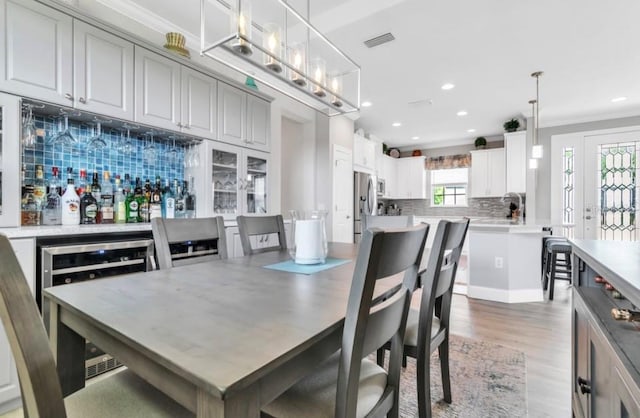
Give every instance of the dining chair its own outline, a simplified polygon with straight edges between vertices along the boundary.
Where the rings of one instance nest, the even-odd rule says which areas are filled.
[[[452,403],[449,364],[449,344],[450,314],[454,282],[458,264],[469,224],[469,218],[456,222],[441,220],[438,225],[425,271],[421,276],[422,292],[419,310],[413,309],[409,311],[404,342],[403,366],[406,366],[406,356],[417,358],[417,385],[419,418],[431,418],[430,373],[430,356],[437,348],[440,361],[444,401],[448,403]],[[382,365],[384,360],[384,350],[389,348],[389,343],[377,352],[378,365]]]
[[[414,218],[413,215],[379,216],[367,215],[363,215],[362,220],[362,229],[365,230],[369,228],[375,227],[384,228],[399,228],[413,226],[414,222]]]
[[[194,415],[128,370],[123,370],[89,385],[65,398],[63,398],[55,363],[43,322],[23,272],[7,237],[0,234],[0,316],[16,365],[20,383],[25,417],[35,418],[96,417],[106,418],[127,417],[153,417],[160,418],[193,417]]]
[[[166,269],[177,266],[198,263],[213,260],[227,258],[227,243],[223,216],[209,218],[173,219],[154,218],[151,223],[159,269]]]
[[[284,393],[263,408],[263,416],[283,418],[358,417],[380,416],[398,417],[399,383],[404,334],[408,309],[428,231],[427,224],[414,227],[395,230],[370,229],[364,232],[359,248],[349,294],[342,334],[341,349],[325,361],[310,375],[303,378]],[[391,341],[391,360],[388,372],[366,357],[386,341]],[[384,279],[392,289],[374,298],[374,289],[379,279]]]
[[[284,223],[282,215],[274,215],[272,216],[238,216],[237,221],[241,243],[244,255],[249,255],[271,251],[287,250],[286,233],[284,227]],[[252,247],[251,240],[251,236],[261,236],[261,239],[271,234],[277,234],[278,238],[278,245],[263,247]]]

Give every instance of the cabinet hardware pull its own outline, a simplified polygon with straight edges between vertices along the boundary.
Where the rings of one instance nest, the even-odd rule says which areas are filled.
[[[74,99],[73,95],[69,94],[71,93],[66,93],[64,97],[69,100],[73,101]]]
[[[577,382],[579,387],[582,394],[590,394],[591,392],[591,386],[587,383],[589,383],[586,379],[579,377],[578,376]]]
[[[85,104],[88,102],[82,97],[80,97],[79,100],[80,103]]]
[[[179,122],[177,122],[176,125],[177,126],[181,128],[184,126]]]

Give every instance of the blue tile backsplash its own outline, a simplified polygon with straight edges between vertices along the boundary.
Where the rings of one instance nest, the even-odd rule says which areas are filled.
[[[77,143],[73,145],[56,144],[53,139],[60,131],[57,121],[50,117],[34,115],[37,129],[44,129],[45,137],[39,137],[35,149],[22,149],[22,160],[25,170],[26,184],[30,184],[35,176],[35,165],[42,164],[44,168],[47,183],[52,176],[51,166],[59,167],[59,176],[63,184],[67,182],[66,167],[72,167],[76,184],[81,169],[86,169],[89,182],[93,172],[98,171],[101,181],[103,171],[110,171],[112,183],[118,173],[123,180],[126,174],[130,174],[132,181],[138,176],[143,181],[148,178],[153,182],[157,174],[163,179],[184,179],[184,167],[185,145],[178,141],[174,147],[172,140],[155,138],[153,144],[155,151],[155,158],[144,158],[151,153],[143,151],[151,142],[148,136],[139,137],[131,134],[129,148],[121,146],[127,143],[126,132],[109,128],[103,130],[101,136],[106,145],[102,150],[88,145],[95,132],[95,126],[68,120],[69,131]]]

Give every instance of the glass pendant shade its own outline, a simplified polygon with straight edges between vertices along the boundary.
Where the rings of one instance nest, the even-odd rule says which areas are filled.
[[[264,56],[264,65],[271,70],[277,73],[282,73],[282,44],[281,29],[276,23],[268,23],[263,26],[263,47],[265,51]]]
[[[340,77],[336,75],[337,76],[330,76],[329,78],[330,82],[329,86],[332,94],[331,97],[331,104],[337,107],[341,107],[343,104],[341,100],[340,101],[340,96],[342,92],[342,82]]]
[[[320,58],[317,58],[312,61],[311,68],[313,82],[311,87],[313,94],[319,97],[325,97],[326,95],[325,89],[326,85],[326,64],[324,60]]]
[[[529,161],[529,169],[537,169],[538,167],[538,159],[534,158],[530,158]]]
[[[238,8],[232,10],[230,14],[231,33],[236,32],[238,36],[231,44],[231,48],[237,53],[248,56],[252,55],[253,51],[251,46],[252,32],[251,27],[252,23],[251,8],[251,1],[243,1],[239,3]]]
[[[539,144],[537,145],[533,145],[532,148],[532,152],[531,157],[534,159],[539,159],[543,158],[543,146]]]
[[[304,45],[300,44],[292,46],[289,50],[289,63],[292,68],[289,69],[289,80],[290,80],[297,85],[302,87],[306,86],[307,83],[303,75],[307,73],[305,50]]]

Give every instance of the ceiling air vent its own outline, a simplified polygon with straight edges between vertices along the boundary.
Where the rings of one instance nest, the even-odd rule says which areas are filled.
[[[391,41],[395,40],[395,37],[390,33],[387,33],[380,35],[365,41],[364,43],[368,48],[372,48]]]

